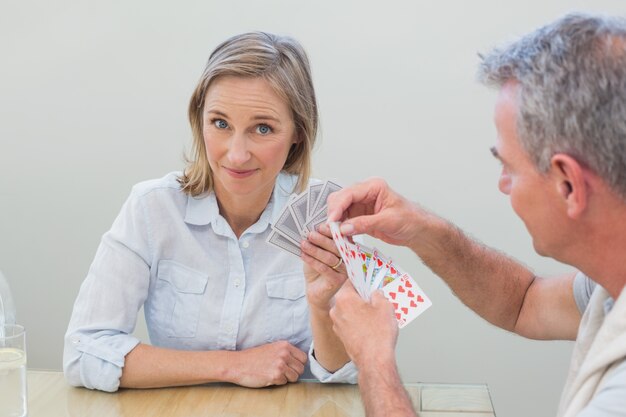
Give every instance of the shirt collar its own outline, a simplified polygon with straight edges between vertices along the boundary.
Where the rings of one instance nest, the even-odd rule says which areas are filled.
[[[297,176],[281,172],[278,176],[270,199],[259,219],[248,231],[254,233],[259,233],[265,230],[269,224],[273,224],[278,218],[289,198],[295,190],[295,185],[298,178]],[[187,204],[185,217],[184,221],[188,224],[201,226],[204,225],[213,224],[214,228],[221,228],[220,224],[225,222],[222,216],[220,216],[216,197],[214,191],[197,197],[187,196]]]

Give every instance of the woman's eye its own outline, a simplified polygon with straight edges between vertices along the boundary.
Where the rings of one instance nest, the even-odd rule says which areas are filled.
[[[257,133],[261,134],[262,135],[266,135],[272,132],[272,130],[270,126],[264,124],[260,124],[262,125],[257,126]]]
[[[226,129],[228,126],[227,122],[225,120],[221,119],[217,119],[213,121],[214,126],[219,129]]]

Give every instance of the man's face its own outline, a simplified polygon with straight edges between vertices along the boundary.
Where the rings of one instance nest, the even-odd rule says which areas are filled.
[[[532,237],[535,249],[539,254],[547,256],[555,256],[562,243],[563,236],[562,211],[558,208],[565,203],[559,196],[558,191],[551,178],[551,171],[545,174],[539,172],[518,140],[517,129],[518,101],[519,85],[515,82],[509,82],[501,88],[495,107],[495,123],[497,131],[496,145],[491,149],[493,154],[503,164],[498,186],[501,192],[509,196],[512,207],[516,214],[521,218]]]

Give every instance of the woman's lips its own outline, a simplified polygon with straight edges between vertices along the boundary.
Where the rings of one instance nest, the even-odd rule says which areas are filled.
[[[244,178],[248,177],[252,175],[256,172],[256,169],[246,170],[230,169],[232,168],[223,167],[226,172],[231,176],[235,178]]]

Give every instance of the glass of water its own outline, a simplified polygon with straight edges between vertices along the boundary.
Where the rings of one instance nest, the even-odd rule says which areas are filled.
[[[27,417],[26,357],[25,330],[23,326],[12,324],[6,324],[0,327],[0,416],[15,417]]]

